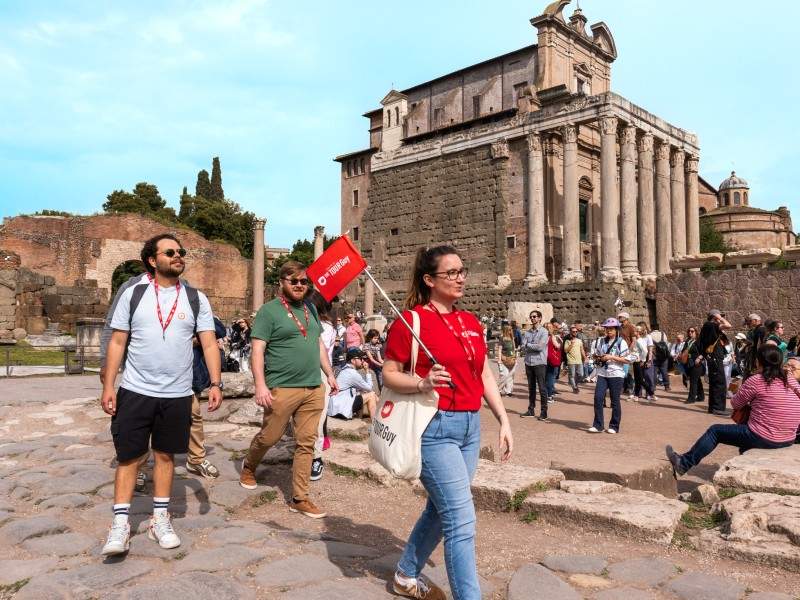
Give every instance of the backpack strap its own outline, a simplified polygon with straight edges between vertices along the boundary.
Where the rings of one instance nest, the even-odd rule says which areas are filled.
[[[315,306],[308,300],[304,300],[305,307],[306,306],[309,310],[309,312],[313,315],[315,320],[322,329],[322,327],[321,322]]]
[[[184,288],[186,292],[187,296],[194,318],[194,333],[197,334],[197,320],[199,315],[200,305],[199,294],[197,289],[188,285],[184,284]]]
[[[141,300],[149,285],[149,283],[141,283],[134,286],[130,299],[129,310],[129,337],[130,335],[130,331],[132,327],[132,318]]]

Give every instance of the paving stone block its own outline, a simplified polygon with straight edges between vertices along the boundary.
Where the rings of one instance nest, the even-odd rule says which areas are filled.
[[[612,580],[633,584],[651,586],[656,586],[677,574],[677,570],[671,562],[660,558],[642,558],[640,559],[632,559],[613,564],[608,567],[609,576]]]
[[[43,509],[54,508],[58,508],[62,509],[69,508],[80,508],[88,505],[92,503],[92,499],[88,496],[81,494],[74,493],[72,494],[67,494],[51,497],[41,502],[39,506]]]
[[[223,576],[206,573],[193,573],[183,575],[161,578],[157,581],[144,582],[129,588],[123,591],[115,592],[109,596],[108,600],[114,600],[118,598],[122,600],[177,600],[183,598],[194,600],[223,600],[227,599],[248,600],[255,600],[255,591]]]
[[[292,590],[280,595],[280,600],[332,600],[340,598],[350,600],[387,600],[396,596],[387,594],[385,585],[360,578],[352,579],[328,581]]]
[[[71,533],[58,534],[40,538],[34,538],[23,542],[22,547],[35,554],[44,555],[52,555],[60,557],[67,557],[80,555],[87,552],[94,547],[99,548],[102,542],[81,533]]]
[[[63,522],[52,517],[46,516],[39,516],[13,520],[0,528],[0,540],[4,540],[10,544],[18,544],[28,539],[62,533],[70,529]]]
[[[507,600],[530,600],[534,598],[540,598],[550,600],[583,600],[578,592],[543,566],[534,564],[527,564],[519,568],[512,577],[508,585]]]
[[[42,558],[38,559],[14,560],[0,560],[0,586],[8,586],[22,580],[51,571],[57,566],[57,559],[49,558]]]
[[[305,545],[304,549],[315,552],[334,558],[374,558],[379,556],[381,552],[374,548],[357,544],[335,541],[322,540],[311,542]]]
[[[729,577],[723,577],[696,572],[690,572],[679,576],[667,584],[666,588],[682,600],[739,600],[745,596],[745,587]]]
[[[14,600],[71,600],[75,598],[92,598],[100,594],[102,590],[116,589],[125,583],[142,577],[152,570],[152,563],[128,558],[124,560],[85,565],[74,569],[54,572],[36,576],[16,594]]]
[[[800,445],[794,445],[789,447],[769,450],[752,449],[725,462],[714,475],[714,484],[718,487],[728,487],[750,491],[780,493],[800,495]]]
[[[320,581],[326,579],[332,579],[343,576],[341,570],[329,560],[314,554],[294,556],[264,564],[255,572],[254,581],[258,586],[267,588],[289,586],[297,586]]]
[[[196,551],[191,553],[185,558],[178,562],[174,567],[177,572],[198,571],[213,572],[230,570],[259,562],[264,557],[261,553],[248,547],[232,545],[213,549]]]
[[[194,544],[192,537],[181,531],[176,531],[180,537],[181,543],[179,547],[171,549],[167,549],[161,548],[157,542],[149,539],[146,532],[131,536],[129,556],[138,557],[157,558],[165,560],[179,560],[183,558],[192,551]]]
[[[513,464],[502,464],[480,459],[471,488],[476,508],[497,511],[508,510],[513,498],[518,494],[527,494],[533,491],[543,491],[549,489],[558,488],[559,484],[564,478],[563,473],[549,469],[537,468]]]
[[[656,600],[655,592],[626,587],[621,588],[617,588],[599,591],[593,596],[594,600]]]
[[[599,575],[607,566],[607,561],[600,557],[584,555],[548,555],[540,562],[550,570],[568,573],[579,573]]]

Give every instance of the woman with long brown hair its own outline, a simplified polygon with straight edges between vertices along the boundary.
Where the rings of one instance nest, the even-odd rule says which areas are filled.
[[[480,404],[484,399],[500,424],[499,441],[502,460],[507,460],[512,453],[513,441],[508,420],[497,385],[488,363],[486,346],[480,321],[471,313],[457,309],[456,304],[463,296],[468,271],[454,247],[444,245],[418,250],[403,317],[410,323],[412,309],[419,315],[421,338],[437,361],[434,365],[423,351],[418,354],[415,374],[406,373],[411,361],[411,334],[402,322],[396,321],[389,331],[384,366],[384,385],[400,393],[410,393],[436,391],[439,397],[439,409],[421,437],[422,468],[420,480],[428,494],[428,501],[410,536],[394,576],[393,588],[396,593],[409,597],[441,600],[445,598],[443,591],[422,577],[421,572],[431,553],[443,537],[446,569],[454,600],[478,600],[481,596],[477,575],[475,551],[475,511],[470,488],[477,465],[480,443]]]

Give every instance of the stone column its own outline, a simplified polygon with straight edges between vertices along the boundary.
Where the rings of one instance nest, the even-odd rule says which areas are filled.
[[[626,125],[623,130],[620,155],[621,155],[620,178],[621,183],[622,253],[621,262],[623,279],[630,281],[637,281],[641,278],[638,265],[637,214],[636,151],[636,128],[631,125]]]
[[[364,310],[365,316],[369,316],[374,314],[374,297],[375,289],[373,283],[368,277],[365,282],[364,303]]]
[[[669,274],[671,271],[669,263],[672,251],[671,215],[670,200],[670,145],[667,141],[658,140],[655,151],[655,205],[656,227],[656,269],[657,275]]]
[[[671,196],[672,256],[686,256],[686,211],[684,169],[684,151],[680,147],[672,150],[671,163]]]
[[[541,138],[537,132],[527,136],[528,151],[527,162],[528,167],[527,188],[527,256],[528,270],[525,280],[528,287],[535,287],[547,283],[547,279],[545,267],[545,218],[543,184],[543,162]]]
[[[606,282],[622,282],[622,275],[620,269],[620,247],[618,218],[620,213],[620,201],[617,183],[616,158],[616,142],[618,121],[616,117],[605,117],[600,120],[601,132],[601,200],[602,222],[602,242],[600,279]]]
[[[254,240],[253,247],[253,287],[252,310],[257,311],[264,302],[264,258],[265,250],[264,231],[266,219],[255,218],[253,225]]]
[[[577,163],[577,127],[573,125],[566,125],[563,129],[563,147],[564,151],[563,166],[563,226],[562,249],[562,275],[558,282],[564,284],[582,282],[584,278],[581,269],[579,218],[579,193]]]
[[[642,279],[654,280],[656,276],[656,244],[654,204],[653,193],[654,189],[653,178],[653,136],[649,133],[644,133],[639,141],[638,155],[639,169],[638,185],[639,189],[638,208],[638,239],[639,269]]]
[[[324,249],[324,226],[316,226],[314,229],[314,261],[323,253]]]
[[[698,164],[699,160],[697,156],[689,155],[685,163],[686,175],[686,214],[687,236],[687,254],[691,255],[698,254],[700,250],[699,219],[698,176]]]

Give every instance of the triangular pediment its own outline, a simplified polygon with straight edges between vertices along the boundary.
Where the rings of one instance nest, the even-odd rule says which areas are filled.
[[[396,90],[392,89],[381,101],[381,105],[386,105],[398,101],[403,100],[407,100],[408,97],[404,94]]]

